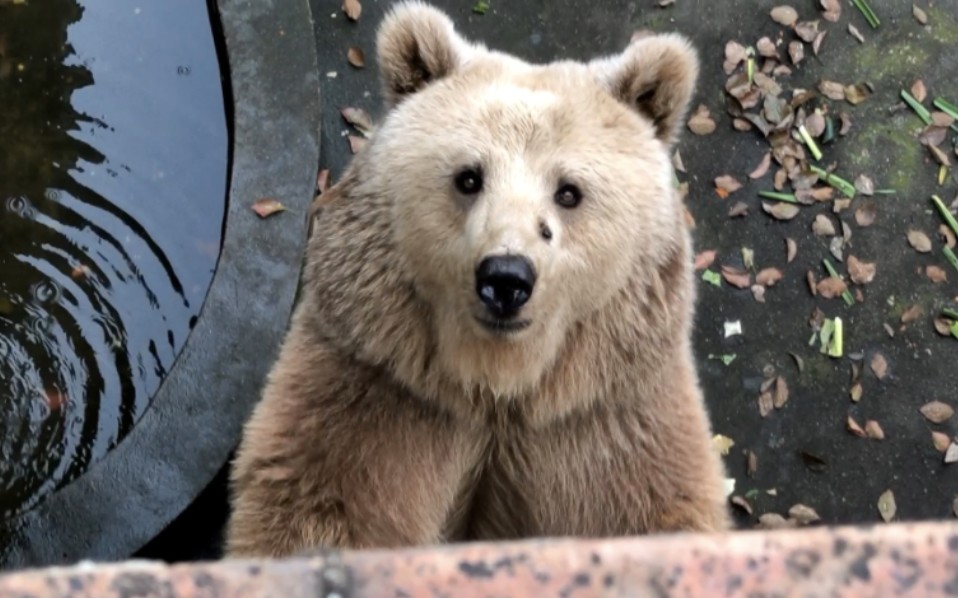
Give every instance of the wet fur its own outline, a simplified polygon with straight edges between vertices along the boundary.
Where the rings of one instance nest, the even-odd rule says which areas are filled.
[[[246,427],[232,474],[233,509],[226,543],[231,556],[285,556],[313,547],[395,547],[448,541],[566,535],[604,536],[687,530],[720,530],[728,526],[719,457],[710,449],[710,428],[689,345],[694,302],[690,239],[672,188],[668,151],[684,118],[698,69],[693,52],[679,36],[655,36],[633,42],[623,54],[586,63],[565,62],[537,67],[462,40],[444,15],[417,2],[396,7],[379,30],[379,58],[389,113],[375,136],[325,198],[313,225],[303,275],[302,295],[262,399]],[[528,310],[537,319],[532,331],[507,340],[479,332],[470,320],[474,259],[497,247],[514,245],[530,256],[541,275]],[[492,150],[490,161],[488,206],[456,207],[434,183],[449,164],[431,157]],[[572,161],[600,198],[574,215],[534,199],[548,189],[536,174],[558,155],[549,148],[582,150]],[[556,229],[555,239],[545,244],[536,234],[542,221]]]

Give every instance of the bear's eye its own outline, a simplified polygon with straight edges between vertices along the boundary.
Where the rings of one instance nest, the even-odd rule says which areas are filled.
[[[556,192],[555,197],[555,201],[559,206],[570,209],[578,206],[582,198],[582,194],[577,186],[570,184],[563,184]]]
[[[455,178],[455,188],[461,193],[467,195],[471,195],[481,192],[483,185],[483,179],[481,170],[473,168],[468,168],[459,172]]]

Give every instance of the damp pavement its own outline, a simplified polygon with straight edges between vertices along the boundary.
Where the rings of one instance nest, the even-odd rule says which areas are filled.
[[[821,79],[873,85],[874,94],[858,106],[832,101],[834,111],[846,111],[853,121],[850,133],[824,148],[823,164],[837,164],[837,173],[852,181],[861,173],[872,177],[876,188],[894,188],[896,194],[853,199],[849,209],[834,215],[830,202],[802,208],[797,218],[783,223],[763,214],[757,190],[772,190],[772,172],[755,182],[747,178],[769,148],[758,131],[736,132],[726,111],[724,47],[731,39],[750,46],[763,36],[785,40],[778,48],[783,57],[795,34],[771,20],[769,11],[781,2],[746,0],[680,0],[662,9],[654,1],[490,0],[486,14],[473,13],[473,0],[433,2],[448,12],[465,36],[536,63],[565,58],[582,60],[622,50],[635,30],[678,31],[689,37],[699,51],[703,71],[693,106],[706,105],[718,125],[715,133],[701,138],[686,131],[678,147],[687,172],[678,176],[689,183],[687,205],[696,222],[693,234],[697,251],[717,250],[716,265],[742,266],[742,248],[752,249],[756,268],[778,267],[784,275],[759,304],[749,290],[701,283],[694,343],[715,431],[735,441],[725,461],[737,495],[749,498],[754,515],[735,509],[740,527],[753,527],[761,513],[786,513],[796,502],[812,507],[826,524],[880,522],[877,499],[890,489],[897,503],[896,521],[951,518],[958,487],[958,464],[947,466],[931,442],[931,431],[955,434],[956,418],[932,425],[918,410],[932,399],[958,405],[958,340],[938,336],[931,322],[943,306],[958,307],[958,273],[944,260],[936,232],[941,222],[928,199],[935,192],[950,204],[958,187],[951,171],[943,186],[937,186],[937,165],[916,138],[922,124],[911,110],[896,109],[900,90],[922,78],[931,98],[942,96],[958,104],[958,7],[942,0],[921,3],[929,21],[923,26],[913,17],[911,4],[893,0],[871,0],[881,26],[873,30],[851,3],[844,3],[838,23],[822,20],[817,2],[792,1],[802,20],[820,19],[820,29],[828,31],[817,58],[806,43],[804,61],[778,83],[787,89],[813,89]],[[376,117],[381,113],[374,44],[376,27],[391,2],[364,0],[359,22],[348,21],[335,3],[312,1],[322,90],[321,167],[330,169],[335,182],[350,158],[346,124],[338,112],[344,106],[362,107]],[[847,267],[829,254],[829,238],[813,235],[810,223],[822,213],[841,231],[841,219],[853,233],[843,253],[878,265],[874,282],[860,288],[864,300],[848,308],[841,300],[812,297],[805,279],[808,270],[823,278],[822,259],[828,257],[844,275]],[[817,306],[828,318],[841,317],[844,324],[844,357],[831,359],[810,344],[809,318]],[[771,371],[786,378],[789,401],[763,418],[758,411],[760,386]],[[175,539],[178,524],[185,535],[196,526],[179,523],[169,529],[165,547],[155,543],[148,556],[186,558]],[[861,425],[874,419],[885,432],[883,441],[857,437],[846,429],[849,415]],[[933,252],[919,255],[905,241],[909,229],[923,230],[933,241]],[[745,185],[725,200],[715,193],[713,179],[729,173]],[[867,201],[876,205],[877,219],[869,228],[857,226],[852,212]],[[221,483],[212,486],[202,512],[216,515],[225,507]],[[857,403],[850,400],[852,358],[860,356],[862,397]],[[350,45],[364,49],[367,67],[356,70],[346,62]],[[947,282],[933,284],[923,273],[927,265],[938,265],[949,273]],[[887,374],[880,381],[868,366],[876,352],[886,358]],[[747,217],[730,219],[727,210],[738,200],[749,206]],[[913,304],[921,307],[921,316],[903,327],[900,315]],[[743,334],[724,338],[724,323],[740,321]],[[797,258],[786,264],[785,237],[797,242]],[[757,470],[747,476],[745,450],[756,454]],[[866,38],[862,44],[847,32],[850,23]],[[708,356],[736,355],[729,365]],[[790,352],[801,356],[805,368],[800,372]],[[194,509],[184,520],[203,520]],[[951,153],[953,140],[941,146]]]

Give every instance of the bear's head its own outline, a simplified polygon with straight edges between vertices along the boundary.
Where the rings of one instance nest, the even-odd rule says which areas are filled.
[[[460,38],[447,15],[416,1],[395,7],[382,23],[378,35],[378,60],[388,111],[360,158],[357,174],[364,193],[389,198],[392,239],[417,297],[429,307],[437,358],[444,369],[464,385],[480,385],[499,395],[514,396],[532,389],[555,361],[569,333],[620,294],[632,278],[657,271],[686,240],[681,206],[674,192],[670,153],[690,102],[698,70],[696,55],[683,37],[672,34],[646,36],[633,41],[621,54],[585,63],[566,61],[537,66]],[[579,351],[602,350],[586,346]]]

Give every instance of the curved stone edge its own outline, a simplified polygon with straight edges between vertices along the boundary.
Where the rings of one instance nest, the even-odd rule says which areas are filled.
[[[313,196],[319,159],[319,84],[313,20],[307,0],[260,2],[253,0],[217,0],[222,31],[225,35],[233,102],[233,148],[226,222],[219,263],[196,326],[147,412],[124,440],[97,465],[20,517],[0,523],[0,569],[75,562],[80,559],[111,560],[127,557],[159,533],[197,496],[225,463],[254,404],[284,334],[294,301],[306,235],[306,213]],[[256,198],[279,198],[290,210],[261,221],[249,208]]]
[[[743,531],[717,535],[683,534],[600,540],[565,539],[456,545],[410,550],[328,553],[316,557],[277,561],[237,561],[169,566],[154,562],[138,561],[97,567],[91,564],[27,572],[0,577],[0,598],[33,597],[111,598],[135,594],[144,598],[254,598],[274,596],[338,596],[346,598],[389,596],[672,596],[867,596],[871,595],[926,596],[954,595],[958,590],[958,522],[926,523],[768,531]]]

